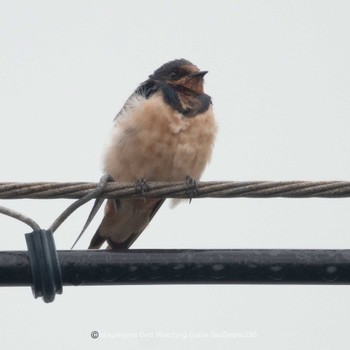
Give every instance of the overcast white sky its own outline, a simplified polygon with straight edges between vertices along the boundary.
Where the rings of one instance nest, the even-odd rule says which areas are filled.
[[[165,61],[184,57],[210,73],[206,77],[206,92],[212,96],[219,126],[219,133],[212,161],[203,178],[209,180],[350,180],[350,40],[350,3],[346,1],[173,1],[0,1],[0,113],[2,124],[0,131],[1,166],[0,181],[97,181],[101,174],[101,155],[112,120],[134,88]],[[53,349],[71,348],[172,349],[192,349],[233,348],[306,349],[340,347],[348,341],[349,287],[289,286],[125,286],[121,287],[70,287],[50,305],[34,299],[29,288],[0,288],[0,339],[4,348]],[[165,205],[133,248],[350,248],[350,200],[304,199],[230,199],[222,200],[202,199],[171,210]],[[33,217],[43,227],[47,227],[70,202],[65,200],[23,200],[0,202]],[[0,250],[25,250],[24,233],[29,231],[26,226],[0,215]],[[90,209],[89,204],[74,214],[55,234],[57,248],[68,249],[76,237]],[[212,331],[233,333],[253,332],[253,338],[229,339],[214,337]],[[78,245],[77,249],[85,249],[98,223],[97,219]],[[105,335],[96,340],[91,339],[90,333],[95,330]],[[175,337],[161,337],[157,332],[174,332]]]

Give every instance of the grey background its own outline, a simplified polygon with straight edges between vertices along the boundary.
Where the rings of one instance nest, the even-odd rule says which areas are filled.
[[[219,126],[219,132],[212,161],[203,178],[209,180],[350,180],[349,100],[350,84],[349,1],[135,1],[129,1],[2,1],[0,5],[0,117],[1,181],[97,181],[101,174],[101,155],[113,118],[134,88],[159,66],[168,60],[184,57],[210,72],[206,77],[206,92],[212,96]],[[172,349],[211,349],[214,345],[226,350],[236,346],[242,349],[264,348],[279,349],[342,347],[348,341],[349,287],[291,286],[166,286],[66,288],[51,306],[33,299],[29,288],[0,288],[0,340],[5,348],[73,348]],[[350,201],[318,199],[234,199],[220,200],[206,199],[184,204],[172,211],[165,205],[133,248],[350,248]],[[46,228],[71,201],[65,200],[13,200],[0,203],[29,215]],[[0,216],[0,249],[25,249],[24,234],[29,228],[6,217]],[[76,237],[89,211],[89,204],[75,213],[55,234],[58,249],[68,249]],[[98,223],[97,219],[78,245],[78,250],[86,247]],[[91,339],[90,333],[95,330],[101,333],[98,340]]]

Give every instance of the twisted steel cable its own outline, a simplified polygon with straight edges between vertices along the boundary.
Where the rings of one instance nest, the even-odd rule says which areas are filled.
[[[294,198],[308,198],[312,197],[325,198],[337,198],[350,197],[350,181],[286,181],[280,182],[266,181],[234,182],[223,181],[219,182],[198,182],[194,189],[186,182],[147,182],[147,189],[141,189],[134,183],[119,183],[111,182],[107,183],[105,189],[93,198],[129,198],[142,196],[146,198],[233,198],[241,197],[252,198],[271,198],[275,197]],[[91,193],[99,184],[91,182],[68,182],[64,183],[52,182],[45,182],[23,183],[0,183],[0,199],[21,199],[25,198],[34,199],[45,199],[56,198],[79,199]]]

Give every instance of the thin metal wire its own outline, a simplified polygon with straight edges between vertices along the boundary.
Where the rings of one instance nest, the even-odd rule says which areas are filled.
[[[203,198],[207,197],[216,198],[235,198],[239,197],[254,198],[272,198],[276,197],[293,198],[308,198],[312,197],[325,198],[339,198],[350,197],[350,181],[320,181],[316,182],[308,181],[287,181],[283,182],[261,181],[253,181],[251,182],[198,182],[196,185],[196,191],[189,191],[188,183],[184,182],[147,182],[148,190],[141,194],[135,183],[122,183],[108,182],[102,192],[95,192],[94,198],[125,198],[138,197],[142,196],[148,198]],[[25,198],[38,199],[61,198],[78,199],[87,195],[96,188],[99,184],[84,182],[70,183],[44,182],[36,183],[0,183],[0,199],[16,199]]]
[[[52,224],[49,229],[53,232],[78,208],[93,198],[129,198],[141,196],[145,198],[203,198],[207,197],[216,198],[235,198],[239,197],[254,198],[272,198],[276,197],[295,198],[308,198],[312,197],[325,198],[339,198],[350,197],[350,181],[320,181],[316,182],[306,181],[296,181],[274,182],[270,181],[240,182],[198,182],[194,192],[187,182],[147,182],[147,191],[140,192],[139,186],[135,186],[135,183],[120,183],[110,182],[110,176],[104,174],[99,183],[73,182],[63,183],[51,182],[23,183],[0,183],[0,199],[19,199],[26,198],[37,199],[60,198],[78,198],[78,200],[69,206]],[[40,226],[32,219],[11,209],[0,206],[0,213],[17,219],[27,224],[34,230],[40,230]]]
[[[110,178],[110,176],[106,174],[101,177],[101,178],[95,189],[94,189],[89,193],[83,197],[79,199],[73,203],[61,213],[59,217],[53,222],[49,228],[49,230],[50,230],[54,233],[57,229],[74,211],[87,202],[94,198],[98,197],[104,189],[106,185]]]
[[[34,231],[36,230],[40,230],[40,226],[32,219],[12,209],[7,208],[2,206],[0,206],[0,213],[16,219],[30,226]]]

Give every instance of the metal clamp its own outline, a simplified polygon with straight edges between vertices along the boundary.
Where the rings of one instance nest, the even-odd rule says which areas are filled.
[[[25,235],[31,267],[32,277],[32,291],[35,298],[43,297],[44,302],[49,303],[53,301],[56,294],[62,294],[63,289],[62,286],[62,280],[61,271],[52,231],[48,230],[36,230]]]

